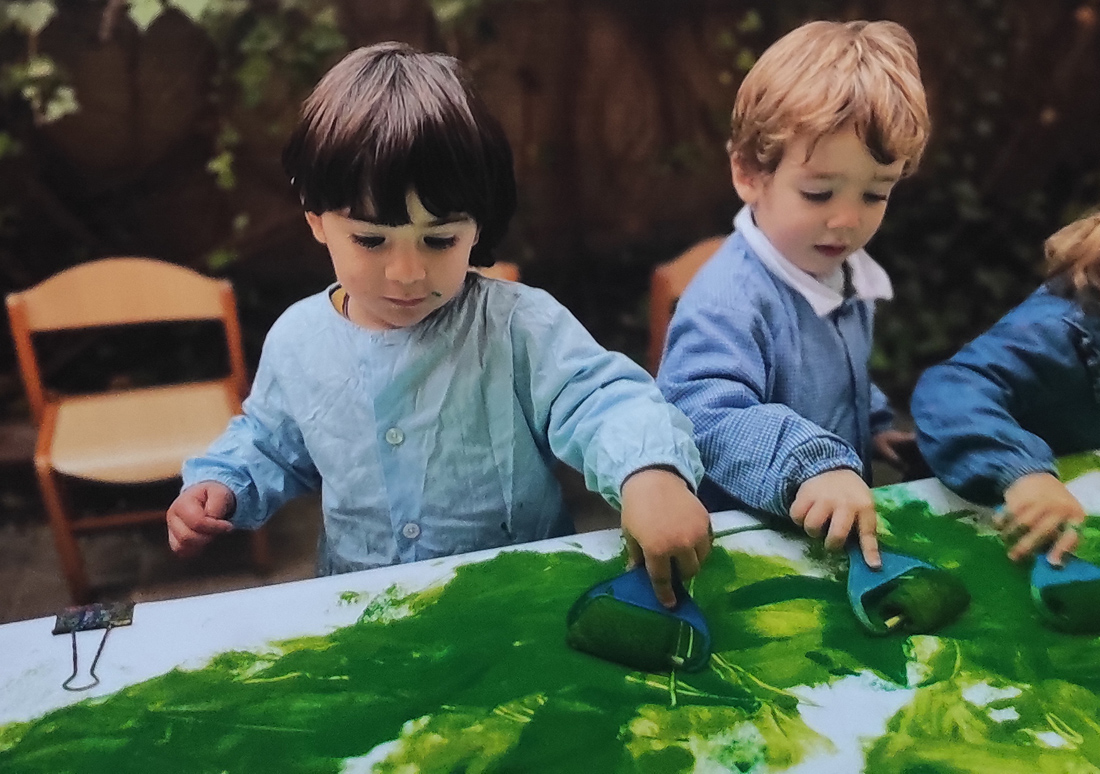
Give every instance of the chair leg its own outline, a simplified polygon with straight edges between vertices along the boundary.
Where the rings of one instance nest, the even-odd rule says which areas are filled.
[[[40,464],[36,461],[35,467],[40,491],[48,517],[64,575],[74,604],[84,604],[90,601],[90,589],[82,555],[68,516],[57,475],[49,466]]]
[[[252,562],[254,570],[260,574],[266,574],[271,568],[272,562],[268,537],[268,532],[266,526],[253,531],[250,535],[251,551]]]

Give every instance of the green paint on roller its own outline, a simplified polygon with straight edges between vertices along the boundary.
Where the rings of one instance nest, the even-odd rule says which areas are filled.
[[[569,625],[566,644],[576,649],[641,671],[654,672],[666,671],[684,662],[690,654],[681,652],[681,640],[690,641],[691,628],[677,619],[619,601],[609,596],[599,596],[586,601]]]
[[[1037,596],[1038,607],[1043,617],[1055,628],[1061,631],[1079,634],[1091,634],[1100,633],[1100,580],[1088,580],[1047,586],[1042,589],[1033,589],[1033,593]]]
[[[913,633],[931,633],[956,619],[969,606],[970,596],[963,584],[949,572],[922,567],[917,567],[870,591],[864,597],[864,607],[871,622],[888,630],[897,630]]]

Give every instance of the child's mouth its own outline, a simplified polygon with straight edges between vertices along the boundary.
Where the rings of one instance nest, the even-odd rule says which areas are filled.
[[[425,301],[425,298],[405,299],[398,299],[387,297],[386,300],[395,305],[405,308],[411,308],[419,305]]]
[[[840,245],[815,245],[815,250],[830,258],[835,258],[845,253],[847,247]]]

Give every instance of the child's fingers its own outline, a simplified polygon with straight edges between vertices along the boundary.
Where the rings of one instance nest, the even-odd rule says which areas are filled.
[[[828,530],[824,543],[825,548],[830,551],[838,551],[844,546],[852,529],[855,518],[855,512],[848,507],[842,505],[834,509],[828,520]]]
[[[644,553],[639,543],[629,533],[623,532],[627,550],[627,569],[630,570],[644,563]]]
[[[1061,566],[1063,562],[1065,555],[1075,550],[1079,542],[1079,534],[1080,522],[1067,522],[1062,525],[1062,531],[1048,554],[1048,559],[1050,563],[1056,566]]]
[[[227,533],[234,529],[233,525],[224,519],[205,516],[190,527],[196,532],[212,536]]]
[[[875,569],[881,568],[882,561],[877,539],[877,514],[873,508],[861,510],[857,516],[857,522],[858,536],[862,555],[869,566]]]
[[[208,517],[204,505],[205,499],[189,493],[184,493],[173,502],[168,511],[168,518],[178,518],[185,524],[190,526]]]
[[[814,502],[811,498],[805,497],[796,497],[796,498],[790,509],[789,514],[793,522],[800,527],[803,527],[805,520],[810,509]]]
[[[1039,546],[1050,542],[1061,529],[1064,520],[1061,514],[1050,514],[1041,518],[1030,526],[1029,530],[1016,542],[1008,554],[1011,560],[1018,560],[1030,554]]]
[[[212,536],[204,535],[193,530],[180,518],[174,514],[170,514],[167,520],[169,544],[172,551],[178,555],[185,558],[195,555],[212,540]]]
[[[231,511],[235,505],[235,498],[231,490],[227,488],[218,486],[219,487],[210,487],[206,490],[205,509],[205,515],[217,519],[224,519]]]
[[[889,439],[882,439],[875,444],[876,449],[882,458],[892,465],[900,465],[902,460]]]
[[[653,589],[658,600],[667,608],[673,608],[677,602],[671,579],[671,558],[666,556],[659,558],[649,558],[646,562],[646,567]]]
[[[713,540],[713,529],[708,520],[708,530],[706,536],[697,541],[694,548],[698,564],[701,566],[711,551]]]
[[[812,537],[819,538],[825,535],[826,529],[833,511],[831,507],[825,503],[817,502],[811,507],[806,515],[802,525],[805,532]]]
[[[700,560],[694,548],[689,548],[676,553],[675,560],[682,580],[687,580],[697,575],[700,569]]]

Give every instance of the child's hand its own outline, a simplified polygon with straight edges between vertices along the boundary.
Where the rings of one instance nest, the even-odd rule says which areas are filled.
[[[182,557],[194,556],[217,535],[231,531],[234,527],[225,520],[233,511],[236,505],[234,493],[223,484],[212,481],[203,481],[184,489],[169,508],[166,516],[170,549]]]
[[[836,469],[815,476],[805,481],[799,488],[790,510],[790,517],[812,537],[825,536],[825,548],[838,551],[846,542],[853,526],[857,526],[861,551],[868,565],[875,569],[882,566],[877,540],[877,516],[872,495],[869,488],[860,475],[849,469]]]
[[[712,538],[709,514],[679,475],[666,469],[651,468],[639,471],[628,477],[622,488],[622,527],[632,567],[642,563],[646,567],[657,598],[667,607],[673,607],[677,602],[671,581],[671,560],[675,559],[682,579],[686,580],[696,575],[702,562],[709,552]]]
[[[905,432],[893,429],[888,429],[873,436],[872,443],[873,448],[876,453],[896,468],[900,470],[905,467],[905,462],[898,453],[897,446],[915,443],[915,433]]]
[[[1005,492],[1004,514],[995,524],[1004,539],[1016,541],[1008,554],[1011,559],[1018,560],[1028,555],[1040,546],[1054,542],[1047,559],[1053,564],[1060,567],[1064,554],[1076,549],[1078,541],[1077,530],[1087,517],[1081,505],[1058,478],[1050,473],[1041,472],[1024,475],[1011,484]],[[1021,531],[1022,537],[1014,538]]]

